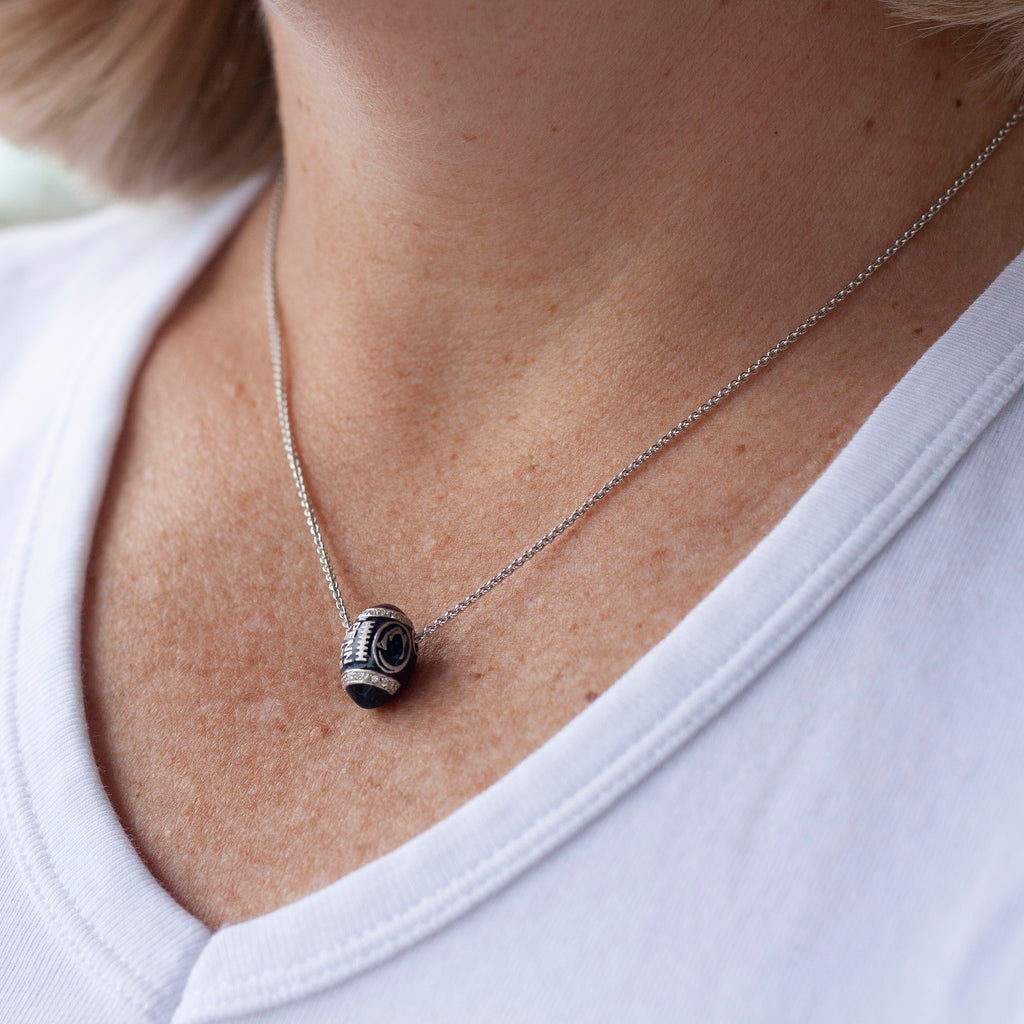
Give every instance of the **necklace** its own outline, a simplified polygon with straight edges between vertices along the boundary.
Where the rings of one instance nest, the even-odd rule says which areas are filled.
[[[282,171],[275,185],[267,233],[265,259],[265,288],[275,391],[284,448],[321,566],[346,632],[340,659],[342,683],[349,696],[362,708],[376,708],[394,698],[412,676],[420,643],[489,593],[569,529],[618,486],[698,420],[712,412],[717,406],[783,353],[835,309],[914,238],[965,185],[987,161],[1024,115],[1023,102],[986,146],[936,201],[905,231],[859,273],[797,327],[632,460],[552,528],[478,588],[417,632],[402,610],[390,604],[377,604],[350,620],[309,496],[294,439],[283,369],[282,334],[277,303],[275,263],[277,235],[285,181]]]

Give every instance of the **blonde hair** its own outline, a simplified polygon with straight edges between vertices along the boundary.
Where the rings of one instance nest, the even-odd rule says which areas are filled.
[[[918,23],[938,29],[959,29],[980,32],[989,73],[1003,80],[1013,93],[1020,93],[1024,87],[1024,0],[887,0],[887,5],[897,17],[909,23]]]
[[[0,130],[14,141],[56,154],[101,189],[130,198],[172,191],[196,195],[223,188],[273,160],[280,150],[273,71],[260,13],[250,0],[0,0]]]
[[[201,194],[222,189],[272,162],[281,150],[272,64],[257,0],[0,0],[0,130],[17,142],[56,154],[101,189],[130,198],[168,193]],[[1024,84],[1024,0],[887,0],[887,6],[901,19],[980,31],[998,46],[998,68],[1015,89]]]

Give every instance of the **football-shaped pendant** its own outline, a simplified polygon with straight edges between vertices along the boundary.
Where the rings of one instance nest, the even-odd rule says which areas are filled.
[[[376,708],[393,699],[412,675],[416,663],[417,645],[414,630],[410,619],[396,606],[384,604],[369,608],[358,615],[347,630],[341,653],[340,666],[343,686],[353,701],[362,708]]]

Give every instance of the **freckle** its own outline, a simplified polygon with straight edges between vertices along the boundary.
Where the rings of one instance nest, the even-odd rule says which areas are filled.
[[[525,76],[527,72],[527,68],[520,68],[514,72],[516,78],[521,78]]]
[[[896,309],[899,305],[898,300],[894,300],[890,304],[892,309]]]
[[[550,132],[553,134],[558,132],[559,130],[558,126],[554,125],[550,125]]]
[[[875,122],[873,118],[868,118],[864,124],[864,131],[869,134],[872,132],[875,126]]]
[[[588,690],[584,695],[587,702],[591,703],[596,700],[599,695],[596,691]]]
[[[476,140],[478,136],[474,134],[463,132],[461,137],[464,141],[471,142]]]
[[[832,10],[832,4],[831,0],[825,0],[821,8],[822,12],[826,13]]]
[[[553,315],[557,312],[558,308],[558,304],[551,304],[548,310],[549,314]]]
[[[497,315],[503,313],[504,308],[501,303],[496,303],[494,307],[494,311]]]
[[[934,71],[934,81],[937,82],[941,80],[942,74],[941,70]]]
[[[741,443],[734,446],[734,454],[738,456],[743,454],[746,450],[746,445]]]
[[[955,107],[958,109],[963,106],[963,98],[955,98]]]

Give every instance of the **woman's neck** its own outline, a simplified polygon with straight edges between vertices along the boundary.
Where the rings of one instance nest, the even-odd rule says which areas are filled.
[[[491,402],[509,382],[510,351],[542,380],[583,352],[591,373],[657,358],[670,338],[674,354],[685,348],[688,369],[742,366],[755,328],[770,344],[866,262],[940,191],[1001,121],[1005,106],[968,82],[968,69],[955,61],[947,41],[894,26],[879,4],[676,2],[504,0],[484,5],[453,0],[352,0],[343,4],[296,0],[269,12],[280,85],[288,182],[279,248],[282,306],[292,349],[315,352],[318,367],[365,375],[377,396],[397,372],[428,406]],[[381,415],[379,397],[367,403],[367,415]],[[410,376],[409,365],[433,368]]]

